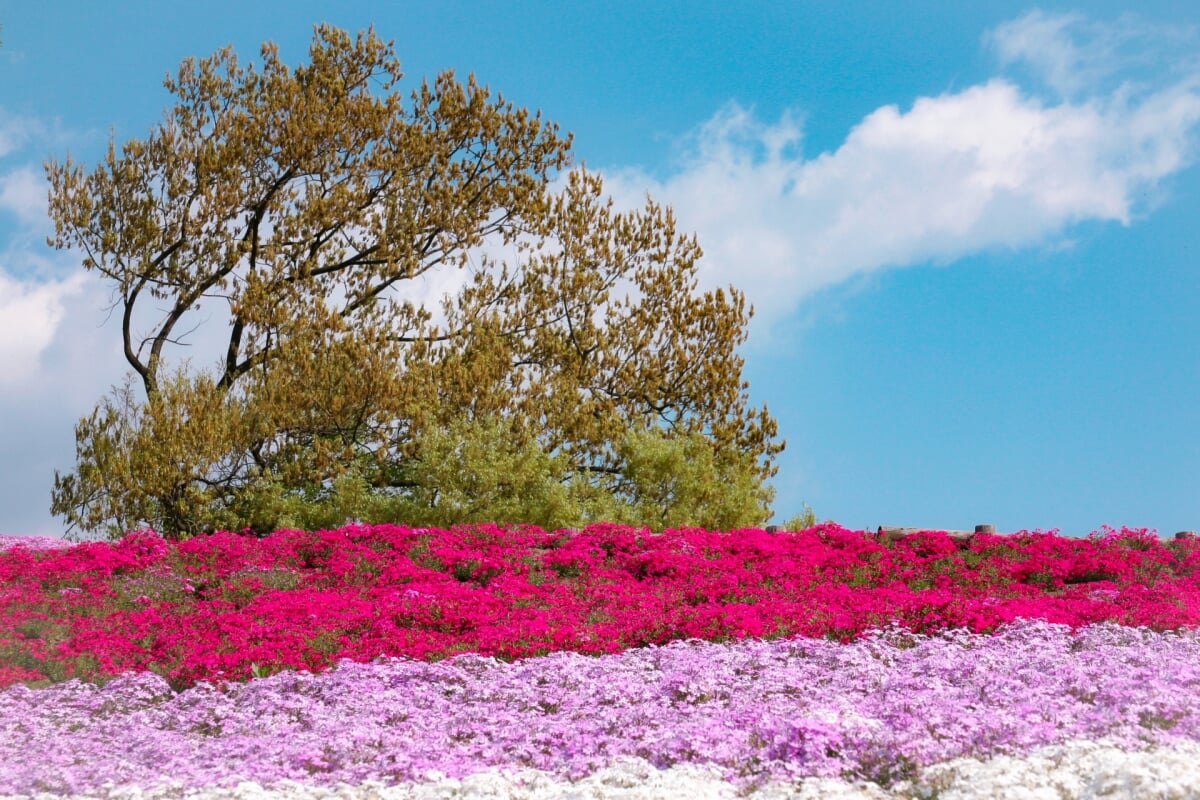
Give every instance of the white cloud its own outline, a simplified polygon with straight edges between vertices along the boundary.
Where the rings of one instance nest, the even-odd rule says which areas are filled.
[[[621,206],[637,206],[645,192],[675,208],[682,230],[696,231],[706,255],[701,264],[702,286],[733,284],[744,290],[767,322],[787,314],[813,292],[883,268],[952,260],[990,248],[1054,244],[1071,225],[1088,219],[1130,224],[1143,209],[1138,198],[1154,196],[1162,180],[1190,164],[1200,111],[1200,83],[1190,73],[1145,89],[1124,82],[1108,93],[1047,102],[1002,76],[955,93],[917,99],[908,110],[886,105],[866,116],[835,151],[807,159],[799,153],[802,131],[792,116],[768,125],[737,104],[729,105],[690,137],[687,156],[673,175],[658,181],[637,170],[607,171],[606,183]],[[993,37],[1009,60],[1039,54],[1039,66],[1059,85],[1081,87],[1099,70],[1101,46],[1081,47],[1062,38],[1080,18],[1024,17],[1024,28],[1001,28]]]
[[[35,120],[12,115],[0,107],[0,158],[19,149],[28,141],[43,131],[43,126]]]
[[[63,303],[64,297],[79,292],[84,277],[81,273],[67,280],[40,283],[19,281],[0,272],[0,387],[8,388],[23,382],[36,372],[40,358],[53,341],[65,313]]]
[[[1030,69],[1033,75],[1062,96],[1113,91],[1122,86],[1152,83],[1166,74],[1195,76],[1197,70],[1196,31],[1191,26],[1155,24],[1126,13],[1114,23],[1093,21],[1081,14],[1049,14],[1035,9],[1019,18],[998,26],[984,35],[984,42],[994,50],[1004,65],[1022,65]]]
[[[5,210],[15,215],[20,223],[28,227],[43,224],[47,221],[47,183],[43,174],[27,164],[0,177],[0,209]]]
[[[985,36],[985,41],[992,45],[1004,64],[1023,62],[1031,66],[1048,85],[1064,94],[1071,94],[1083,88],[1087,82],[1094,82],[1105,75],[1112,61],[1114,43],[1108,36],[1093,42],[1091,48],[1081,48],[1072,40],[1071,32],[1087,25],[1087,19],[1080,14],[1049,15],[1035,10],[1016,20],[1002,24]]]

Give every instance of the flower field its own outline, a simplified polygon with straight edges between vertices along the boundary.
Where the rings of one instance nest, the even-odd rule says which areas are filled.
[[[894,541],[828,524],[798,533],[669,531],[660,534],[600,524],[577,532],[476,525],[444,530],[365,525],[319,532],[278,531],[263,540],[222,533],[173,544],[145,531],[116,542],[45,548],[10,542],[0,560],[0,795],[181,796],[189,790],[237,792],[238,784],[318,791],[367,786],[378,796],[456,796],[483,780],[482,797],[592,796],[596,780],[640,798],[663,777],[696,782],[688,796],[757,796],[952,797],[1004,758],[1040,765],[1015,797],[1138,796],[1148,785],[1161,797],[1200,795],[1200,774],[1170,765],[1200,762],[1200,541],[1161,541],[1145,530],[1104,530],[1080,540],[1044,533],[976,537],[964,546],[937,531]]]

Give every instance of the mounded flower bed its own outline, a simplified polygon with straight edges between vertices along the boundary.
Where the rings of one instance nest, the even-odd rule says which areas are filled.
[[[480,526],[443,530],[358,526],[316,533],[280,531],[262,540],[221,533],[173,545],[148,532],[66,548],[11,547],[0,557],[0,707],[0,793],[80,794],[104,787],[231,786],[247,778],[269,785],[409,785],[523,768],[559,781],[579,781],[631,760],[665,772],[695,765],[742,793],[818,779],[853,781],[896,792],[915,790],[935,766],[956,759],[995,759],[1083,741],[1133,754],[1148,748],[1187,748],[1200,742],[1200,545],[1194,540],[1163,543],[1145,531],[1106,530],[1080,541],[1043,533],[976,537],[966,548],[936,532],[894,542],[828,525],[797,533],[670,531],[660,534],[601,524],[576,533]]]

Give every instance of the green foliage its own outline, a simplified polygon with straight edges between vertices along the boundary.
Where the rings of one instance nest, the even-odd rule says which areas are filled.
[[[773,489],[762,486],[750,458],[719,458],[708,440],[696,434],[673,436],[659,429],[631,431],[620,445],[623,467],[618,473],[575,474],[566,454],[550,454],[533,435],[508,419],[492,417],[428,429],[415,437],[421,456],[409,465],[406,488],[383,493],[372,489],[366,465],[344,475],[324,487],[290,493],[276,480],[261,491],[242,493],[241,503],[225,521],[228,528],[243,521],[258,532],[289,528],[310,530],[337,527],[353,520],[375,524],[388,522],[427,527],[442,527],[477,522],[535,525],[547,530],[580,527],[601,520],[655,528],[692,527],[726,530],[760,525],[769,515]]]
[[[502,416],[472,420],[460,419],[444,426],[435,426],[417,434],[420,456],[408,477],[413,484],[406,505],[395,509],[407,522],[439,527],[472,522],[527,523],[550,529],[576,526],[582,522],[584,514],[569,482],[564,479],[571,466],[563,455],[550,455],[529,431]]]
[[[613,495],[621,499],[623,507],[613,510],[612,519],[630,524],[643,524],[658,529],[690,526],[718,530],[760,526],[771,516],[770,504],[774,497],[774,489],[765,485],[758,479],[752,457],[740,452],[714,449],[711,441],[698,432],[668,435],[656,429],[631,431],[619,447],[622,470]]]

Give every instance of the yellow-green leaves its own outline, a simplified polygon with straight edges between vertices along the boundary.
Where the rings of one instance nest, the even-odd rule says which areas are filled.
[[[212,527],[338,524],[349,517],[417,521],[516,521],[558,526],[599,519],[728,527],[764,520],[778,432],[766,409],[749,408],[738,349],[750,313],[739,291],[697,292],[698,243],[677,231],[671,210],[649,201],[641,211],[619,212],[606,197],[600,177],[579,169],[556,181],[570,165],[570,139],[536,113],[516,108],[474,80],[443,73],[405,96],[394,48],[369,30],[355,36],[320,25],[305,64],[289,68],[268,43],[258,64],[241,64],[231,49],[185,63],[165,84],[177,100],[147,136],[118,145],[90,172],[70,159],[47,164],[56,247],[72,249],[113,288],[133,381],[78,424],[76,470],[56,478],[52,509],[76,529],[109,531],[148,525],[177,538]],[[209,360],[179,361],[190,332],[200,324],[229,334]]]
[[[811,507],[806,504],[803,512],[794,516],[786,521],[781,527],[786,531],[802,531],[816,526],[818,523],[815,513]]]
[[[734,450],[715,451],[708,438],[698,433],[669,436],[657,430],[634,430],[627,435],[619,450],[623,466],[620,496],[625,498],[630,507],[632,522],[659,529],[692,526],[716,531],[763,525],[771,515],[770,503],[774,498],[774,489],[763,485],[753,456]]]

